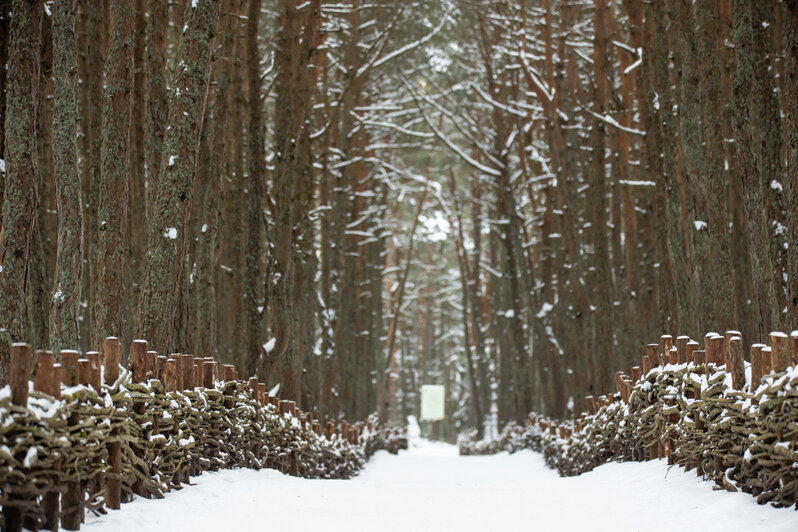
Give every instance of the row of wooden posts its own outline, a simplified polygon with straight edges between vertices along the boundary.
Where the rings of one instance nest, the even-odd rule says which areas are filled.
[[[261,406],[273,405],[280,414],[292,416],[299,420],[303,428],[327,439],[342,439],[354,445],[360,444],[365,429],[374,430],[371,422],[350,423],[329,421],[323,424],[309,413],[298,409],[294,401],[283,400],[266,394],[266,384],[253,377],[247,381],[239,381],[239,372],[234,365],[220,364],[211,357],[195,357],[189,354],[173,354],[167,357],[147,349],[147,340],[133,340],[130,349],[130,370],[132,383],[145,383],[152,379],[161,381],[165,393],[215,387],[217,381],[236,382],[242,387],[248,386]],[[90,351],[81,359],[78,350],[60,350],[57,363],[53,352],[39,349],[31,357],[31,345],[24,343],[14,343],[11,348],[9,380],[12,404],[27,407],[29,395],[29,380],[32,376],[34,390],[60,400],[62,387],[87,386],[102,394],[102,381],[112,387],[121,375],[122,345],[116,337],[107,337],[103,343],[102,352]],[[82,492],[79,485],[68,485],[63,495],[63,507],[76,509],[60,513],[59,492],[48,493],[41,501],[45,516],[45,530],[58,530],[59,521],[65,530],[78,530],[83,519]],[[107,444],[109,469],[105,479],[105,508],[119,509],[122,501],[121,478],[121,441],[112,441]],[[7,532],[21,531],[23,527],[33,530],[37,526],[16,507],[2,508]],[[138,415],[144,414],[146,406],[143,402],[134,402],[134,412]],[[68,426],[77,426],[80,422],[78,413],[74,412],[68,419]],[[133,487],[133,491],[147,497],[138,481]],[[152,423],[153,434],[157,434],[159,423]]]
[[[697,366],[705,365],[710,371],[721,366],[732,376],[732,387],[737,390],[742,390],[746,384],[743,340],[740,331],[731,330],[722,335],[715,333],[708,333],[704,339],[704,349],[700,349],[700,343],[686,336],[679,336],[674,340],[673,335],[662,335],[659,343],[647,344],[640,366],[634,366],[631,371],[631,377],[620,371],[615,374],[617,394],[611,395],[603,395],[597,398],[590,395],[585,397],[585,412],[574,422],[574,427],[578,432],[584,426],[585,416],[595,414],[599,408],[610,404],[617,400],[628,402],[634,385],[652,369],[658,366],[663,367],[668,364],[683,364],[692,363]],[[790,365],[798,364],[798,329],[789,335],[782,332],[771,332],[769,345],[758,343],[752,344],[749,351],[751,370],[751,382],[750,389],[752,393],[761,382],[762,378],[772,372],[784,372]],[[569,424],[562,424],[541,419],[537,420],[545,425],[543,430],[548,430],[551,434],[566,438],[571,436],[573,429]]]

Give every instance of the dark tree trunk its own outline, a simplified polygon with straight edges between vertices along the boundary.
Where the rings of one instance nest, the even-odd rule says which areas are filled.
[[[26,305],[26,283],[38,201],[37,190],[39,180],[38,171],[36,127],[40,74],[41,24],[43,5],[41,1],[16,0],[11,3],[13,13],[10,28],[6,97],[5,145],[6,176],[2,212],[2,232],[0,238],[0,323],[4,324],[0,332],[0,385],[8,381],[8,370],[11,342],[28,341],[30,329]]]
[[[162,163],[153,208],[148,219],[147,256],[139,306],[138,333],[159,350],[172,351],[176,313],[181,291],[189,216],[191,209],[195,167],[208,87],[214,33],[220,13],[221,0],[200,0],[187,8],[189,14],[179,51],[179,67],[172,92],[169,97],[169,119],[162,154]]]
[[[57,353],[63,349],[78,349],[78,315],[83,267],[82,210],[77,157],[77,134],[78,116],[77,111],[78,75],[76,62],[77,50],[75,32],[76,0],[56,0],[53,12],[54,70],[55,85],[54,90],[53,148],[59,224],[55,280],[50,310],[50,349]]]
[[[132,92],[134,77],[133,50],[135,12],[131,3],[125,0],[112,0],[110,8],[110,36],[106,66],[106,80],[103,110],[102,145],[102,174],[99,193],[99,207],[97,213],[97,227],[88,229],[97,231],[97,266],[95,324],[92,344],[98,347],[106,336],[116,336],[121,339],[124,331],[125,317],[126,278],[129,240],[128,229],[128,167],[129,133],[131,124]]]

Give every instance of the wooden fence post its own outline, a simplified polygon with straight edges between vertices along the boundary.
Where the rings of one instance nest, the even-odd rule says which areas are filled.
[[[118,439],[120,434],[120,428],[114,427],[111,432],[109,441],[107,445],[109,471],[106,473],[105,484],[105,506],[110,509],[119,509],[121,505],[121,443]],[[122,351],[121,343],[117,337],[107,337],[103,343],[103,354],[105,371],[104,375],[105,385],[111,387],[119,380]]]
[[[150,372],[147,356],[147,344],[146,340],[138,339],[131,342],[130,355],[130,360],[133,383],[146,383]],[[146,403],[142,401],[136,401],[133,405],[134,414],[138,415],[138,420],[139,424],[143,425],[149,421],[142,417],[146,410]],[[150,495],[144,488],[143,481],[137,476],[132,485],[132,489],[134,493],[144,498],[149,499]],[[140,458],[144,458],[145,448],[140,445],[135,445],[133,449],[134,454]],[[142,435],[144,440],[148,439],[147,429],[142,429]]]
[[[688,363],[687,352],[687,345],[690,340],[688,336],[681,335],[676,338],[677,362],[679,364],[684,364]]]
[[[737,390],[742,390],[746,382],[745,377],[742,339],[737,336],[733,336],[728,341],[728,354],[726,364],[726,371],[732,374],[732,378],[733,388]]]
[[[120,374],[120,369],[122,350],[121,344],[118,338],[114,337],[107,337],[103,343],[103,352],[105,371],[105,384],[112,387],[118,379]]]
[[[664,366],[669,363],[670,351],[673,346],[673,337],[667,334],[661,336],[660,343],[660,365]]]
[[[751,369],[751,382],[749,390],[753,395],[761,383],[763,374],[762,361],[762,349],[766,347],[765,344],[757,343],[752,345],[750,349]]]
[[[55,399],[60,399],[60,380],[56,380],[55,357],[52,351],[39,350],[35,353],[34,370],[34,390],[49,395]],[[58,531],[60,516],[60,493],[56,491],[49,491],[42,496],[42,506],[45,520],[42,528],[46,530]],[[59,479],[57,474],[61,469],[61,460],[56,460],[53,465],[53,470],[55,471],[54,480]]]
[[[762,377],[766,376],[770,374],[772,370],[772,351],[771,346],[766,346],[761,349],[761,363]]]
[[[31,346],[24,343],[12,343],[10,355],[9,380],[13,405],[27,407],[29,390],[28,381],[31,359]],[[3,506],[3,512],[6,530],[10,532],[21,532],[23,528],[23,512],[21,508],[13,505]],[[22,502],[26,502],[21,495],[12,494],[8,497],[10,501],[16,500]],[[24,456],[15,457],[21,460]]]
[[[61,525],[65,530],[79,530],[83,514],[83,494],[79,480],[71,480],[66,483],[66,490],[62,496]],[[63,350],[58,354],[62,368],[62,378],[64,386],[71,387],[78,385],[79,381],[79,373],[78,352],[73,350]],[[79,422],[79,414],[76,410],[69,415],[68,426],[75,427]]]
[[[686,350],[685,357],[685,362],[689,364],[689,363],[693,362],[695,366],[694,352],[699,349],[700,345],[697,341],[693,340],[689,340],[686,344],[685,349]]]
[[[792,357],[790,352],[789,339],[785,333],[779,332],[772,332],[770,335],[771,351],[771,359],[772,369],[777,373],[785,371],[792,362]]]
[[[660,365],[659,348],[659,344],[648,344],[646,348],[646,352],[651,368],[655,367]]]
[[[193,390],[195,385],[194,374],[194,365],[193,356],[189,354],[182,354],[180,355],[182,371],[182,390]]]

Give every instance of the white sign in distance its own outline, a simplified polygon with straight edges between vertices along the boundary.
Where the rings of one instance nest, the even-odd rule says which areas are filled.
[[[445,387],[442,385],[422,385],[421,390],[421,419],[428,421],[438,421],[444,419],[445,405]]]

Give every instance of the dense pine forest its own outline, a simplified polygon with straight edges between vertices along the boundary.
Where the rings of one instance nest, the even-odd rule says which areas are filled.
[[[798,323],[798,2],[793,0],[374,0],[0,0],[0,202],[0,383],[6,383],[10,342],[27,341],[36,349],[99,349],[105,337],[145,338],[158,353],[191,353],[235,364],[315,415],[361,419],[373,411],[396,423],[418,413],[420,384],[446,384],[446,435],[468,428],[489,430],[534,411],[567,418],[583,410],[582,396],[613,391],[615,370],[628,368],[660,334],[703,336],[706,331],[738,329],[747,345]]]

